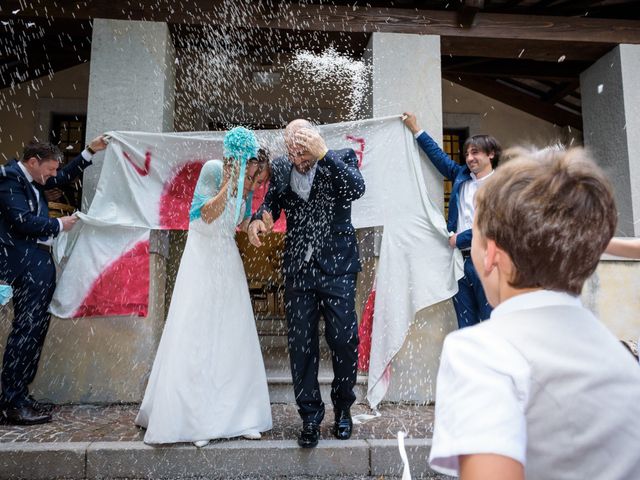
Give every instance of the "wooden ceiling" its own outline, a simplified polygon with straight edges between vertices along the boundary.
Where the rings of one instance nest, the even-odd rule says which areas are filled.
[[[244,29],[250,32],[250,49],[261,55],[268,55],[270,51],[286,52],[301,48],[320,50],[329,45],[359,57],[366,47],[370,33],[374,31],[441,35],[442,77],[557,124],[581,128],[579,74],[619,43],[640,44],[640,0],[474,0],[316,1],[182,0],[109,0],[83,1],[7,0],[0,3],[0,89],[90,61],[92,20],[96,18],[166,21],[170,26],[177,48],[201,42],[206,47],[205,29]]]

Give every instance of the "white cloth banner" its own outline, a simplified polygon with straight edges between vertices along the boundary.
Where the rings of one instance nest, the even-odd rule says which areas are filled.
[[[62,236],[56,244],[54,255],[62,271],[50,307],[52,313],[61,318],[131,315],[146,316],[148,312],[149,282],[149,247],[150,229],[137,227],[124,227],[117,225],[107,225],[84,214],[78,214],[81,220],[70,234]]]
[[[367,123],[363,136],[367,139],[362,170],[365,179],[367,191],[364,197],[353,204],[355,225],[363,216],[368,217],[376,210],[379,218],[366,224],[382,225],[384,229],[376,276],[376,292],[372,333],[367,399],[374,409],[384,397],[389,386],[391,361],[401,348],[418,311],[452,297],[457,291],[457,280],[463,276],[463,262],[459,250],[450,248],[448,244],[449,237],[444,216],[426,192],[426,170],[421,167],[422,159],[413,136],[397,116]]]
[[[148,290],[148,267],[149,231],[153,229],[188,229],[190,201],[202,164],[211,158],[221,158],[224,132],[168,133],[110,132],[112,139],[107,149],[95,197],[72,244],[67,246],[62,270],[51,308],[53,314],[62,317],[146,314],[140,299]],[[419,310],[451,297],[457,292],[457,281],[462,275],[462,260],[459,253],[448,246],[448,235],[443,215],[428,196],[425,186],[425,173],[415,141],[398,116],[319,126],[329,148],[354,148],[367,187],[364,196],[353,203],[352,220],[356,228],[384,226],[378,269],[369,377],[368,400],[374,408],[383,398],[388,386],[390,362],[403,345],[410,326]],[[284,152],[280,131],[255,131],[260,143],[268,148],[274,156]],[[147,276],[139,272],[147,255]],[[100,307],[109,298],[105,308]]]

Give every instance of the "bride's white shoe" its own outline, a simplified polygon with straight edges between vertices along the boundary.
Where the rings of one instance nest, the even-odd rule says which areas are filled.
[[[201,448],[209,444],[210,441],[208,440],[199,440],[201,441],[196,441],[192,443],[196,446],[196,447]]]
[[[262,438],[261,433],[257,431],[252,431],[254,432],[249,432],[243,435],[242,434],[243,438],[250,440],[259,440]]]

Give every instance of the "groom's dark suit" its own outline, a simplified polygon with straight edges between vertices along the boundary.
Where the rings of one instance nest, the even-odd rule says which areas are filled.
[[[12,285],[14,292],[13,300],[14,314],[12,330],[7,339],[1,375],[2,387],[0,407],[15,408],[23,406],[28,400],[28,385],[33,381],[48,328],[50,316],[47,311],[55,288],[56,273],[49,247],[38,242],[59,235],[61,226],[57,219],[49,218],[47,202],[43,190],[63,185],[71,181],[92,163],[80,155],[59,171],[55,177],[49,178],[45,186],[30,183],[15,159],[0,167],[0,280]],[[34,187],[39,191],[37,196]]]
[[[289,352],[295,395],[302,421],[320,423],[324,415],[324,405],[321,398],[318,381],[319,351],[318,324],[321,313],[325,320],[325,336],[332,353],[334,376],[331,393],[334,408],[340,410],[349,408],[355,400],[353,389],[357,375],[357,321],[354,302],[357,271],[361,270],[354,227],[351,222],[351,202],[364,194],[365,184],[358,168],[355,152],[350,149],[330,151],[318,163],[308,200],[303,199],[291,189],[292,164],[286,156],[273,160],[271,182],[263,204],[253,218],[260,219],[265,211],[271,212],[275,222],[283,209],[287,220],[283,266],[285,281],[285,304],[288,327]]]

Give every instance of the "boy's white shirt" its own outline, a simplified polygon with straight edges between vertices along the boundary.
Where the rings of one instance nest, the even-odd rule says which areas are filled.
[[[458,455],[488,453],[506,456],[526,465],[527,436],[525,410],[529,396],[531,377],[531,370],[527,361],[510,343],[490,329],[482,327],[487,323],[482,323],[473,327],[462,329],[448,335],[444,343],[437,383],[435,426],[429,461],[433,470],[450,475],[458,475]],[[580,299],[565,293],[542,290],[518,295],[507,300],[493,310],[490,320],[506,316],[523,310],[554,306],[582,306]]]

